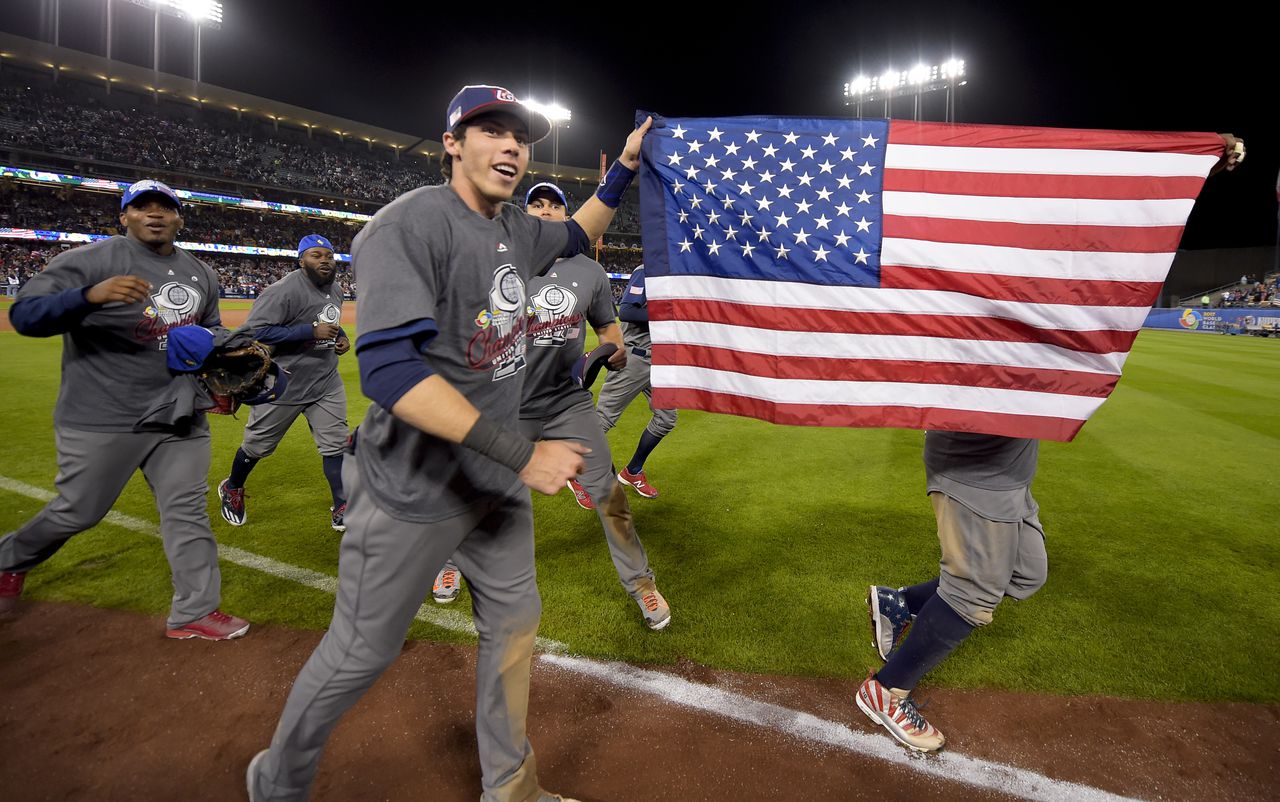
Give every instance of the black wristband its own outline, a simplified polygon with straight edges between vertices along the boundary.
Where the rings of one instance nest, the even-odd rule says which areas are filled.
[[[495,461],[518,473],[526,466],[531,459],[535,448],[535,443],[520,435],[504,428],[481,414],[461,442],[462,445]]]

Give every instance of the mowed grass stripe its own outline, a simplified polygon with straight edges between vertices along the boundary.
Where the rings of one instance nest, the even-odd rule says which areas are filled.
[[[1047,587],[1029,602],[1003,604],[993,625],[976,635],[928,680],[935,684],[1174,699],[1280,700],[1280,675],[1267,668],[1280,650],[1280,587],[1274,519],[1280,496],[1274,469],[1280,388],[1280,341],[1146,331],[1139,338],[1117,391],[1072,444],[1045,443],[1035,489],[1049,537],[1051,572]],[[642,628],[637,607],[619,587],[595,515],[579,510],[566,495],[535,499],[544,636],[572,644],[576,653],[635,663],[670,663],[686,658],[717,667],[760,672],[859,677],[875,664],[862,605],[867,585],[918,582],[937,572],[937,548],[920,459],[922,432],[893,430],[802,429],[682,411],[676,431],[655,450],[646,467],[662,494],[655,502],[632,497],[639,529],[674,614],[672,627],[657,635]],[[309,431],[300,422],[249,480],[249,525],[236,529],[223,523],[210,496],[210,510],[219,542],[330,576],[336,571],[338,539],[329,529],[327,493]],[[123,544],[120,533],[101,527],[75,540],[31,578],[32,595],[163,612],[168,603],[167,568],[155,543]],[[59,342],[0,334],[0,378],[6,387],[5,440],[0,446],[0,473],[48,489],[56,470],[49,414],[57,391]],[[252,619],[319,628],[327,625],[332,600],[231,565],[223,577],[229,608]],[[224,476],[243,429],[242,419],[214,418],[213,486]],[[609,435],[617,464],[627,460],[649,415],[640,399]],[[153,520],[155,503],[137,476],[116,509]],[[0,531],[17,527],[35,510],[31,501],[0,493]],[[351,356],[341,361],[355,423],[366,409]],[[419,624],[414,635],[449,639],[464,637]]]

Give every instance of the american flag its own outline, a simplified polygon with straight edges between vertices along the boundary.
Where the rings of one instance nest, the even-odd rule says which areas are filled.
[[[867,120],[772,118],[660,118],[644,141],[640,191],[646,286],[651,324],[653,403],[659,407],[708,410],[795,425],[896,427],[976,432],[1068,441],[1113,390],[1137,332],[1161,289],[1195,198],[1225,146],[1217,134],[1100,131]]]

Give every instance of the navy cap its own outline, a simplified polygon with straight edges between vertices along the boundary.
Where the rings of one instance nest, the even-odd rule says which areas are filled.
[[[180,209],[182,204],[176,192],[162,182],[146,179],[137,182],[128,187],[122,196],[121,205],[122,210],[141,196],[150,193],[156,193],[164,196],[171,200],[175,207]]]
[[[517,99],[513,93],[501,87],[485,85],[469,85],[462,88],[448,104],[446,118],[446,130],[450,131],[460,123],[484,113],[495,111],[506,111],[528,123],[530,142],[538,142],[550,133],[552,125],[546,116],[530,108]]]
[[[186,325],[169,329],[166,348],[166,360],[168,368],[175,372],[187,373],[195,371],[202,367],[205,360],[215,348],[215,335],[210,329],[195,325]]]
[[[333,251],[334,249],[330,241],[321,235],[312,234],[304,237],[298,242],[298,257],[301,258],[305,251],[314,247],[322,247]]]
[[[542,182],[531,187],[526,194],[525,205],[527,208],[536,193],[543,192],[549,192],[558,198],[561,204],[568,209],[568,205],[566,197],[562,190],[554,184],[549,182]]]
[[[610,343],[603,343],[589,353],[577,360],[571,370],[571,377],[574,382],[586,389],[590,389],[602,368],[614,369],[607,360],[618,351],[616,344]]]

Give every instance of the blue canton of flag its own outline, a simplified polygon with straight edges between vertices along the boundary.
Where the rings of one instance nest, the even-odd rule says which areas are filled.
[[[696,125],[655,117],[655,124],[644,140],[641,205],[645,231],[666,231],[665,239],[646,238],[644,251],[647,276],[702,275],[848,286],[879,286],[883,163],[889,122],[882,120],[801,119],[754,117],[698,119]]]

